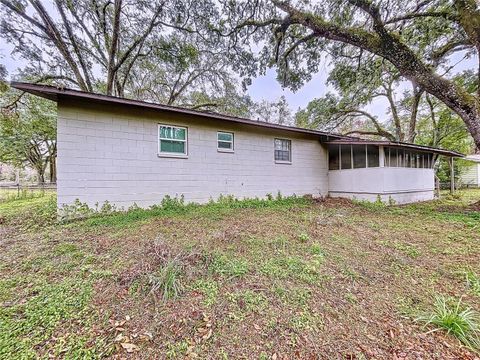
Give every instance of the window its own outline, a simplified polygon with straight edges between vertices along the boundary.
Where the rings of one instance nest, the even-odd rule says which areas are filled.
[[[168,125],[159,125],[159,154],[169,155],[176,156],[187,156],[187,128]]]
[[[234,150],[234,134],[230,132],[217,132],[217,150],[223,152],[233,152]]]
[[[356,168],[366,168],[366,149],[365,145],[352,145],[353,161],[353,167]]]
[[[374,145],[361,145],[357,144],[349,145],[338,145],[330,144],[328,148],[329,152],[329,170],[342,170],[356,168],[379,167],[379,147]],[[388,148],[385,148],[386,156],[385,164],[387,164],[388,154]]]
[[[339,155],[340,146],[338,145],[330,145],[329,148],[329,170],[339,170],[340,168],[340,153]]]
[[[274,157],[276,162],[281,162],[290,163],[291,161],[291,140],[283,139],[278,139],[278,138],[274,140]]]
[[[350,145],[341,145],[341,169],[350,169],[352,168],[352,164],[351,147]]]
[[[398,167],[398,161],[397,163],[398,158],[397,153],[397,149],[395,148],[390,148],[390,166],[393,167]]]
[[[434,166],[433,153],[416,152],[402,149],[389,148],[385,147],[385,167],[394,167],[417,168],[431,168]]]
[[[404,150],[402,149],[397,149],[397,163],[398,167],[403,167],[404,165]]]
[[[368,167],[379,167],[379,149],[377,146],[371,145],[367,145],[367,153]]]

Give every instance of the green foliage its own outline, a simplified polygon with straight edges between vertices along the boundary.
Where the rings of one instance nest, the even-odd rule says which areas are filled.
[[[306,330],[314,330],[318,331],[322,327],[323,323],[321,316],[306,309],[304,309],[299,313],[294,316],[290,319],[289,324],[295,331],[300,332]]]
[[[459,339],[463,344],[470,348],[480,350],[480,337],[479,318],[477,312],[470,308],[463,308],[460,299],[455,304],[452,300],[438,295],[435,300],[435,304],[433,310],[426,314],[419,316],[416,320],[425,324],[425,327],[432,326],[434,331],[443,330]]]
[[[326,256],[320,244],[315,243],[311,245],[310,250],[310,254],[322,257]]]
[[[88,205],[77,201],[73,205],[63,207],[60,212],[65,220],[78,218],[89,217],[84,223],[89,226],[126,226],[158,216],[172,216],[192,214],[203,214],[212,216],[227,212],[236,209],[275,208],[282,207],[289,208],[306,206],[311,203],[311,199],[296,196],[265,199],[246,199],[240,200],[232,196],[220,196],[217,202],[212,200],[208,204],[202,205],[194,203],[185,204],[183,198],[173,198],[168,196],[162,200],[161,204],[152,206],[148,209],[139,208],[138,206],[133,206],[125,212],[115,208],[109,216],[104,213],[100,213],[95,209],[89,208]]]
[[[229,256],[225,254],[214,254],[209,265],[209,269],[212,273],[224,276],[231,278],[242,277],[246,275],[249,270],[249,266],[248,262],[244,259],[237,257]]]
[[[216,303],[219,290],[218,284],[216,281],[207,279],[208,280],[199,279],[192,285],[192,289],[198,291],[204,295],[204,303],[206,306],[210,306]]]
[[[243,312],[260,312],[265,309],[268,305],[268,298],[262,293],[257,291],[249,290],[244,290],[233,293],[227,295],[229,301],[240,307],[240,305]]]
[[[282,287],[276,286],[274,290],[275,295],[282,300],[285,304],[290,305],[297,307],[304,308],[308,303],[312,295],[311,291],[307,288],[298,288],[286,289]]]
[[[37,171],[39,182],[44,182],[44,174],[49,161],[53,159],[56,155],[56,106],[53,102],[31,95],[26,95],[22,106],[15,111],[4,111],[0,117],[0,162],[11,164],[21,168],[28,165]],[[12,95],[4,97],[4,101],[11,101]]]
[[[280,256],[268,259],[261,265],[260,270],[261,273],[267,276],[281,279],[290,278],[297,279],[309,283],[315,283],[319,278],[320,274],[320,270],[323,260],[322,256],[317,255],[306,261],[302,258],[294,256]]]
[[[43,283],[36,286],[32,291],[26,302],[0,308],[0,358],[11,358],[15,357],[28,358],[36,358],[35,347],[49,339],[60,324],[67,325],[76,321],[82,322],[86,317],[87,306],[92,296],[92,287],[90,283],[78,278],[73,278],[59,283]]]
[[[14,225],[33,230],[54,224],[56,222],[57,214],[57,206],[55,194],[45,194],[45,196],[22,199],[6,202],[0,202],[0,223],[3,222],[10,225]]]
[[[381,195],[378,195],[375,202],[364,200],[353,199],[352,202],[357,205],[359,205],[371,211],[384,211],[387,205],[382,200],[380,196]]]
[[[310,240],[310,236],[307,233],[303,232],[299,234],[298,237],[301,242],[306,242]]]
[[[414,245],[404,242],[395,241],[391,242],[387,241],[381,241],[382,244],[403,252],[404,254],[412,258],[416,258],[420,256],[420,252],[418,248]]]

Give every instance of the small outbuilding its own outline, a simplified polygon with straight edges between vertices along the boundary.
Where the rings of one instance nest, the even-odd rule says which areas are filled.
[[[465,156],[464,160],[466,160],[466,166],[462,168],[462,170],[459,175],[459,179],[461,186],[470,187],[480,187],[480,154],[473,155]]]
[[[69,205],[78,200],[91,206],[107,202],[125,208],[134,205],[145,207],[160,203],[165,196],[184,197],[185,201],[203,203],[225,194],[239,198],[264,197],[268,194],[330,196],[399,203],[429,200],[434,199],[435,185],[434,166],[438,156],[463,157],[457,152],[405,143],[363,140],[331,133],[287,126],[212,113],[49,86],[25,83],[12,83],[12,87],[58,102],[57,164],[58,168],[57,185],[58,206]]]

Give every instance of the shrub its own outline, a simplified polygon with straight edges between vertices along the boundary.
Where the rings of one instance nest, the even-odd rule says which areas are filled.
[[[468,307],[463,309],[460,298],[456,304],[452,304],[452,300],[447,299],[442,296],[436,297],[434,309],[429,313],[423,314],[415,320],[426,324],[423,326],[432,326],[435,328],[429,332],[433,332],[443,330],[454,336],[469,348],[476,349],[480,349],[480,329],[478,323],[478,314],[472,309]]]

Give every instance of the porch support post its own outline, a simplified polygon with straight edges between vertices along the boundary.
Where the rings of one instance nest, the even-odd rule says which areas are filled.
[[[384,146],[379,146],[379,167],[384,167],[385,161],[385,157]]]
[[[454,175],[455,177],[454,170],[454,158],[452,157],[451,156],[449,160],[450,166],[450,193],[453,194],[455,190],[455,180]]]

